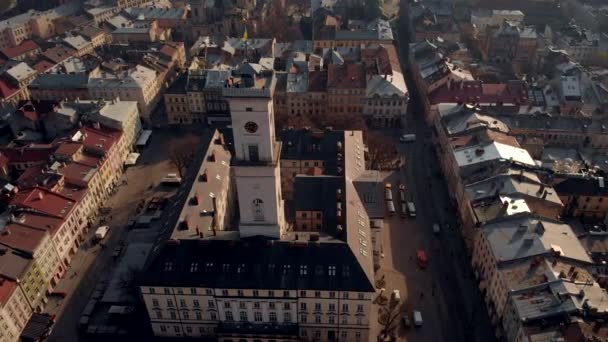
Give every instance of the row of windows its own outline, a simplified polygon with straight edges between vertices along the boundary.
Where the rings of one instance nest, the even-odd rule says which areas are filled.
[[[267,293],[267,297],[277,297],[278,293],[273,290],[264,291],[256,290],[252,290],[252,297],[260,297]],[[299,272],[303,275],[307,275],[309,269],[308,265],[300,265]],[[328,275],[335,276],[337,270],[336,266],[328,266]],[[314,269],[316,275],[323,274],[323,266],[316,266]],[[189,288],[189,295],[203,294],[195,288]],[[346,276],[350,275],[350,268],[347,266],[343,266],[342,273]],[[300,297],[306,298],[310,293],[304,290],[299,292]],[[312,291],[314,298],[321,298],[321,291]],[[204,294],[210,296],[214,294],[213,289],[205,289]],[[336,298],[338,294],[334,291],[328,292],[329,298]],[[163,288],[163,294],[170,295],[172,293],[170,288]],[[184,289],[179,287],[175,292],[179,295],[185,294]],[[222,296],[229,296],[230,294],[229,290],[223,289],[221,292]],[[290,291],[282,291],[282,297],[291,297]],[[358,293],[357,297],[360,301],[365,299],[365,293]],[[342,297],[346,299],[350,297],[349,292],[343,292]],[[237,295],[242,297],[244,294],[244,290],[237,290]],[[152,294],[156,294],[156,288],[149,288],[149,292]],[[194,262],[191,266],[198,268],[198,263]],[[274,263],[267,266],[270,267],[275,267]],[[287,267],[292,265],[283,265]]]

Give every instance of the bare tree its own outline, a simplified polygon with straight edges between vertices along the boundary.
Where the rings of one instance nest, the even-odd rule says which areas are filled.
[[[191,164],[194,158],[194,153],[196,149],[197,140],[193,136],[185,139],[178,141],[173,142],[169,147],[169,151],[168,155],[170,163],[177,169],[179,176],[183,178],[184,173]]]
[[[382,338],[385,339],[394,333],[395,330],[398,326],[401,315],[401,308],[400,301],[395,299],[394,297],[390,297],[392,298],[385,304],[380,307],[379,312],[378,322],[381,324],[382,328],[381,330]]]
[[[392,140],[381,132],[377,131],[369,131],[366,135],[366,145],[368,149],[368,156],[367,161],[369,169],[377,169],[382,167],[386,167],[391,165],[397,155],[397,151]]]

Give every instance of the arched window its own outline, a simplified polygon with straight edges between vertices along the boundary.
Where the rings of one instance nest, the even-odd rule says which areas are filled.
[[[253,215],[254,221],[264,221],[264,214],[263,201],[260,199],[254,199],[252,203]]]

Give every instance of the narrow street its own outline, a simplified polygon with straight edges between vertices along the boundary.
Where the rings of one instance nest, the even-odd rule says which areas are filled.
[[[403,133],[416,133],[416,142],[398,143],[398,137],[394,137],[400,154],[406,159],[403,167],[386,179],[393,184],[393,195],[398,197],[397,184],[405,184],[407,201],[414,201],[417,211],[417,218],[401,218],[398,213],[389,219],[382,234],[385,257],[381,274],[385,274],[387,283],[386,290],[399,289],[405,302],[404,310],[411,318],[412,310],[421,310],[424,321],[423,327],[404,330],[401,325],[399,331],[400,340],[413,341],[471,341],[488,342],[495,341],[494,334],[473,276],[465,246],[458,229],[457,214],[448,195],[448,190],[442,175],[431,139],[433,133],[424,120],[424,109],[407,67],[408,49],[408,1],[401,1],[401,15],[396,32],[398,52],[410,94],[410,101],[406,120],[407,125]],[[429,260],[427,269],[421,271],[416,262],[417,249],[424,249]],[[435,223],[440,224],[441,232],[435,236],[431,228]]]

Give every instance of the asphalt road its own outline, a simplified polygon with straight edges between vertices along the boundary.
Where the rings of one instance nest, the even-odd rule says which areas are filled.
[[[400,182],[405,183],[407,198],[416,204],[417,218],[400,219],[397,215],[389,220],[387,230],[383,238],[386,257],[387,271],[393,275],[387,275],[387,291],[393,281],[403,292],[403,287],[397,278],[401,277],[405,285],[406,299],[405,310],[411,316],[411,309],[423,310],[424,326],[419,329],[400,330],[408,341],[469,341],[491,342],[496,340],[471,270],[469,258],[457,224],[457,214],[449,198],[446,184],[443,179],[431,139],[432,131],[425,123],[423,106],[407,69],[408,44],[407,33],[407,16],[402,16],[398,22],[397,37],[397,47],[411,97],[406,120],[407,126],[402,133],[415,133],[417,137],[415,142],[399,145],[399,151],[405,160],[404,167],[388,179],[396,186]],[[426,271],[417,268],[415,254],[417,249],[425,249],[430,263]],[[401,0],[401,14],[409,13],[407,0]],[[432,234],[433,223],[439,223],[442,229],[439,235]],[[398,199],[398,193],[394,189],[393,197]]]

